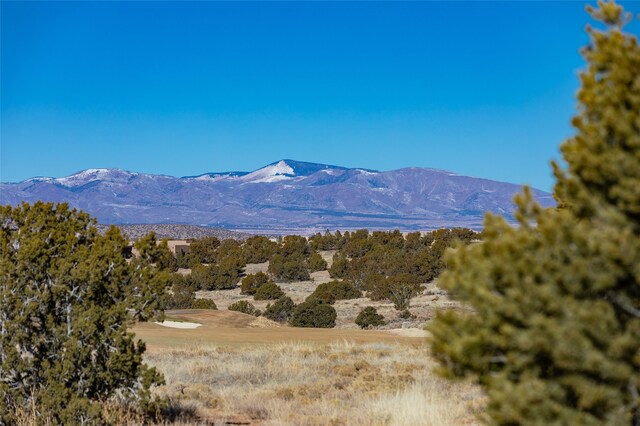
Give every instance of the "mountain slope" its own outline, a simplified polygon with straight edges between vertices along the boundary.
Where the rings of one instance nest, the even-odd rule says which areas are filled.
[[[286,160],[281,160],[254,171],[213,173],[179,178],[168,176],[129,172],[117,169],[88,169],[63,178],[33,178],[17,183],[0,183],[0,204],[15,204],[24,201],[65,201],[94,215],[102,223],[128,224],[133,223],[176,223],[224,227],[232,229],[275,231],[315,230],[365,227],[373,229],[399,228],[407,230],[462,226],[481,228],[483,213],[489,211],[509,216],[514,209],[512,198],[520,189],[518,185],[464,176],[440,170],[420,168],[407,168],[384,172]],[[550,194],[534,189],[534,194],[542,205],[551,206],[554,202]]]

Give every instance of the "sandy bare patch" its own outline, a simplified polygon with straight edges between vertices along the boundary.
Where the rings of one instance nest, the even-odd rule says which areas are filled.
[[[183,322],[166,320],[162,322],[156,322],[154,323],[165,327],[166,327],[182,329],[194,329],[199,327],[203,325],[202,324],[190,322]]]

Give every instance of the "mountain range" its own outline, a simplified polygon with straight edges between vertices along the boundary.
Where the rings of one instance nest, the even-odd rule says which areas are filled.
[[[363,228],[374,229],[426,230],[444,227],[469,227],[480,230],[485,210],[511,218],[514,209],[513,196],[521,189],[519,185],[465,176],[441,170],[414,167],[388,171],[379,171],[360,168],[350,168],[290,160],[280,160],[252,172],[223,172],[181,177],[130,172],[119,169],[88,169],[63,178],[37,177],[16,183],[0,183],[0,203],[15,205],[23,201],[33,202],[38,200],[68,203],[91,214],[104,224],[172,223],[219,227],[255,232],[281,233]],[[534,196],[542,206],[553,206],[555,202],[549,193],[533,189]]]

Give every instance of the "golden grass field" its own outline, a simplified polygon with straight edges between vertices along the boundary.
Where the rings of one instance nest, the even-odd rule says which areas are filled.
[[[428,284],[423,293],[412,300],[411,312],[417,317],[410,321],[402,320],[389,302],[373,302],[365,298],[335,302],[338,319],[334,329],[297,328],[225,309],[237,300],[247,300],[263,310],[268,302],[254,300],[249,296],[241,295],[239,289],[199,292],[196,296],[213,299],[220,310],[173,310],[165,312],[168,320],[202,324],[196,329],[169,328],[155,323],[138,324],[132,329],[147,345],[146,362],[161,370],[167,384],[156,389],[156,394],[168,398],[181,424],[306,425],[390,425],[402,426],[435,425],[471,425],[477,423],[476,415],[482,412],[484,398],[478,387],[468,382],[449,382],[434,374],[435,363],[430,355],[424,326],[438,309],[463,309],[433,284]],[[331,280],[327,271],[313,272],[311,281],[278,284],[297,303],[302,302],[321,283]],[[356,315],[364,306],[375,306],[387,321],[387,325],[374,330],[360,330],[354,323]],[[266,271],[267,263],[248,265],[246,273]],[[332,253],[324,251],[323,255],[330,264]]]
[[[232,311],[190,310],[171,310],[166,312],[167,319],[199,323],[203,325],[196,329],[180,329],[167,327],[153,323],[144,323],[136,325],[133,329],[137,336],[146,342],[148,352],[156,352],[171,349],[184,349],[196,345],[251,346],[249,345],[300,342],[327,344],[337,341],[345,340],[356,343],[402,343],[410,345],[424,345],[424,338],[405,337],[385,331],[350,329],[322,329],[296,328],[278,324],[264,318],[257,318],[250,315]]]
[[[475,414],[482,408],[483,398],[478,388],[468,383],[452,383],[438,377],[433,371],[434,363],[430,356],[425,337],[405,337],[383,330],[323,329],[304,329],[278,325],[267,320],[232,311],[174,310],[165,313],[172,320],[202,323],[198,329],[175,329],[152,323],[139,324],[132,329],[147,345],[146,361],[164,373],[167,384],[156,389],[158,395],[168,397],[177,412],[180,424],[317,425],[476,425]]]

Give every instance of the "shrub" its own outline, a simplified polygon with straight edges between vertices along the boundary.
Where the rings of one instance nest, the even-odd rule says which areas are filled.
[[[403,273],[385,278],[372,275],[368,276],[367,287],[369,290],[367,294],[371,300],[387,300],[393,303],[396,310],[400,311],[406,309],[410,306],[410,300],[417,295],[423,290],[423,286],[417,281],[417,277],[410,274]]]
[[[332,281],[330,282],[321,284],[317,286],[313,293],[309,296],[307,300],[311,299],[315,299],[325,302],[323,303],[333,304],[337,300],[347,300],[362,297],[362,292],[354,287],[349,281]]]
[[[310,248],[306,238],[301,236],[295,235],[287,235],[282,240],[282,244],[279,250],[280,254],[286,257],[306,257],[310,252]]]
[[[186,277],[180,274],[175,273],[171,275],[172,284],[171,287],[171,293],[168,297],[166,309],[190,309],[195,298],[195,292],[196,286],[189,276]]]
[[[255,308],[255,306],[249,302],[245,300],[241,300],[229,305],[227,309],[231,311],[235,311],[255,316],[260,316],[261,312]]]
[[[254,294],[254,300],[276,300],[285,295],[282,289],[276,284],[272,281],[269,281],[261,286]]]
[[[247,263],[262,263],[268,261],[272,255],[278,250],[278,244],[263,236],[255,236],[247,239],[242,246],[242,250],[243,256]]]
[[[385,277],[377,273],[368,273],[364,276],[363,283],[363,289],[367,291],[367,296],[370,300],[375,301],[385,300],[388,295],[387,282]]]
[[[387,282],[388,290],[387,299],[393,303],[396,310],[404,310],[409,308],[411,299],[417,295],[423,290],[423,286],[417,282],[415,277],[408,274],[401,274],[387,278]]]
[[[194,309],[204,309],[217,310],[217,307],[214,301],[210,299],[198,298],[200,299],[195,299],[192,301],[191,308]]]
[[[310,279],[310,275],[305,264],[304,258],[300,256],[293,256],[285,257],[276,253],[269,262],[268,271],[275,280],[282,281],[305,281]]]
[[[293,312],[295,305],[291,298],[285,296],[280,298],[273,304],[268,304],[264,312],[263,316],[274,321],[281,322],[286,322],[291,316]]]
[[[343,278],[347,275],[348,271],[349,262],[347,258],[344,254],[338,252],[334,254],[332,266],[329,269],[329,273],[332,278]]]
[[[196,285],[197,289],[206,290],[218,290],[231,289],[235,288],[239,279],[240,268],[237,265],[233,260],[223,260],[220,265],[212,265],[208,266],[202,265],[197,265],[193,267],[191,274],[192,279]]]
[[[150,386],[164,383],[161,374],[143,363],[144,344],[133,339],[133,335],[127,328],[132,322],[159,318],[169,277],[168,273],[152,266],[154,258],[143,256],[127,261],[123,255],[127,242],[118,229],[112,226],[103,237],[95,228],[95,221],[85,214],[62,204],[36,202],[32,205],[24,203],[18,207],[0,206],[0,361],[0,424],[17,424],[16,414],[25,407],[31,406],[46,414],[52,424],[101,424],[106,422],[100,402],[116,397],[143,410],[152,408]]]
[[[252,274],[248,275],[242,279],[241,284],[241,294],[254,295],[257,289],[269,281],[268,275],[262,272],[257,272],[256,274]]]
[[[216,251],[220,245],[220,240],[215,237],[211,236],[209,237],[204,237],[191,242],[189,248],[189,252],[187,256],[190,261],[192,266],[199,264],[216,264]]]
[[[371,326],[377,326],[384,325],[384,317],[376,312],[378,311],[373,307],[369,306],[364,308],[358,315],[355,320],[355,323],[362,328],[367,328]]]
[[[243,251],[241,247],[241,243],[234,239],[226,239],[221,242],[220,246],[216,249],[216,257],[219,264],[225,259],[233,259],[233,261],[240,269],[246,266],[246,261],[243,256]]]
[[[290,321],[290,325],[297,327],[328,328],[334,328],[337,315],[336,311],[333,307],[318,300],[308,300],[296,306],[293,311]]]
[[[306,265],[307,269],[311,272],[320,271],[327,269],[327,263],[319,253],[315,252],[308,257],[306,261]]]
[[[408,309],[404,309],[398,314],[398,318],[407,320],[411,319],[415,319],[416,317],[415,315],[411,313]]]

